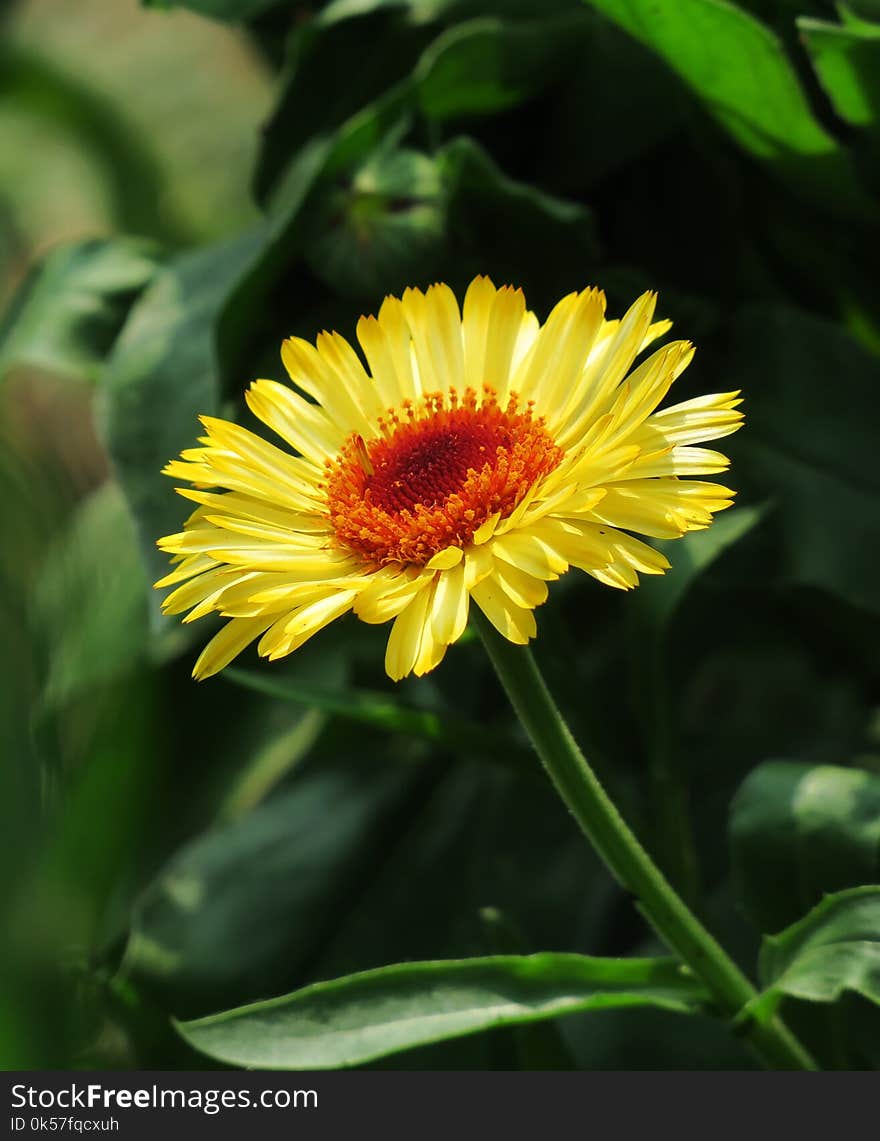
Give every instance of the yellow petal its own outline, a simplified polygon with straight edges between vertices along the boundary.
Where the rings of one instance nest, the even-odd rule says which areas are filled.
[[[684,402],[659,411],[647,419],[635,438],[645,451],[655,451],[666,446],[687,445],[724,437],[736,431],[742,426],[743,414],[736,408],[741,402],[736,393],[724,393]]]
[[[471,540],[475,546],[479,546],[487,542],[493,535],[500,519],[500,512],[496,512],[475,530]]]
[[[417,572],[393,570],[385,568],[372,576],[355,601],[354,611],[361,620],[369,624],[379,624],[390,620],[402,612],[417,593],[428,585],[431,579],[430,572],[421,571]]]
[[[670,562],[663,553],[632,536],[623,532],[617,532],[612,541],[612,548],[616,557],[615,563],[622,561],[628,563],[636,572],[644,574],[664,574],[670,567]]]
[[[479,394],[486,385],[494,390],[502,408],[506,404],[513,370],[538,333],[538,323],[533,313],[526,313],[523,291],[507,286],[497,290],[489,278],[477,277],[467,291],[463,308],[462,326],[464,347],[464,384]]]
[[[435,583],[425,591],[428,598],[425,620],[423,624],[418,654],[413,669],[416,676],[422,676],[435,668],[443,658],[448,645],[435,637],[431,618],[433,609],[437,583]]]
[[[642,478],[672,476],[691,476],[715,474],[728,470],[730,463],[729,458],[718,451],[692,446],[677,446],[650,454],[646,454],[638,458],[627,473],[627,478]]]
[[[647,330],[639,349],[640,352],[669,331],[673,327],[673,322],[668,319],[661,319],[651,324]]]
[[[357,328],[357,336],[369,364],[383,412],[398,407],[412,395],[411,390],[398,375],[391,343],[385,330],[376,317],[360,317]]]
[[[290,388],[269,380],[256,380],[245,394],[247,404],[254,414],[300,453],[320,468],[327,459],[335,456],[348,433],[356,427],[365,428],[359,419],[350,428],[346,422],[333,423],[322,409],[308,402]]]
[[[449,644],[458,640],[466,628],[469,605],[469,595],[465,578],[465,565],[461,564],[441,574],[438,579],[434,593],[431,617],[432,628],[435,638],[443,644]]]
[[[469,547],[465,552],[464,568],[465,582],[465,587],[469,591],[479,582],[491,573],[494,562],[492,551],[487,545]]]
[[[323,332],[317,336],[316,347],[328,372],[330,384],[321,401],[323,407],[335,418],[349,425],[349,430],[359,429],[362,435],[374,432],[376,419],[385,409],[373,379],[366,373],[360,360],[348,341],[338,333]]]
[[[334,593],[349,589],[356,589],[355,582],[351,577],[341,578],[328,578],[302,581],[287,575],[261,574],[251,588],[250,593],[240,600],[238,594],[245,595],[246,586],[223,595],[224,613],[234,612],[243,617],[248,605],[256,611],[292,611],[295,607],[302,606]],[[276,585],[266,586],[267,581]]]
[[[657,351],[633,372],[622,387],[611,411],[614,418],[613,426],[607,439],[606,447],[621,441],[645,420],[665,396],[671,386],[693,357],[694,350],[690,342],[676,342]]]
[[[478,584],[471,592],[473,599],[496,629],[511,642],[518,644],[526,644],[536,633],[536,624],[532,611],[518,606],[511,600],[495,578],[490,576]]]
[[[450,546],[438,552],[430,559],[426,565],[426,569],[431,570],[446,570],[456,566],[463,560],[463,553],[462,549],[458,547]]]
[[[609,541],[610,528],[603,528],[599,523],[573,519],[565,520],[551,518],[541,521],[535,528],[535,539],[539,537],[549,552],[566,564],[588,571],[614,562],[614,554]]]
[[[499,560],[496,563],[492,578],[499,583],[504,591],[514,604],[525,609],[532,609],[544,603],[548,596],[548,587],[546,582],[527,573],[512,565]]]
[[[216,493],[188,488],[178,487],[174,490],[184,498],[210,508],[226,516],[234,515],[240,518],[283,527],[291,531],[323,533],[330,534],[331,528],[326,516],[294,511],[282,505],[275,505],[238,492]]]
[[[411,600],[406,608],[396,617],[392,626],[386,650],[385,663],[386,672],[391,679],[397,681],[412,672],[419,656],[423,632],[428,621],[429,590],[423,589]]]
[[[497,291],[491,280],[485,276],[478,276],[471,283],[466,292],[463,304],[462,321],[462,328],[464,359],[464,370],[463,377],[465,386],[479,393],[485,381],[485,366],[486,344],[492,307]]]
[[[565,418],[568,425],[577,425],[566,430],[573,437],[607,412],[616,390],[640,350],[648,330],[656,302],[656,294],[649,292],[642,295],[630,308],[620,322],[606,322],[605,329],[613,328],[613,332],[604,338],[597,337],[595,346],[586,363],[578,383],[579,400],[568,405]]]
[[[174,570],[153,584],[154,588],[160,589],[181,582],[216,566],[216,561],[204,554],[197,554],[182,559],[176,566]],[[164,537],[157,540],[157,546],[161,549],[167,551],[171,549],[166,544],[169,537]]]
[[[595,290],[586,290],[579,294],[570,294],[556,305],[542,328],[532,351],[512,383],[525,401],[533,398],[553,429],[558,422],[557,418],[575,393],[594,339],[602,324],[604,296]]]
[[[492,541],[492,551],[497,557],[535,577],[545,580],[552,580],[556,578],[568,568],[567,560],[533,530],[509,533]]]
[[[318,404],[306,404],[307,408],[320,409],[334,424],[343,437],[355,430],[362,434],[371,432],[379,405],[374,385],[345,339],[336,335],[320,334],[314,346],[299,337],[290,337],[283,343],[281,353],[283,363],[295,385],[314,399]],[[301,399],[286,386],[280,385],[281,390]]]
[[[273,660],[293,652],[320,630],[350,609],[357,591],[336,591],[298,608],[278,621],[263,637],[258,648],[259,653]]]
[[[422,392],[446,392],[452,387],[461,390],[464,374],[464,365],[461,318],[455,295],[447,285],[438,284],[430,287],[425,294],[413,289],[405,290],[402,300],[404,313],[412,335]]]
[[[215,674],[225,667],[261,634],[272,622],[272,617],[261,616],[256,618],[238,619],[231,619],[204,648],[198,658],[193,669],[193,677],[202,680]]]
[[[709,524],[713,513],[729,506],[734,494],[730,489],[711,483],[662,478],[626,481],[610,486],[607,495],[593,511],[595,517],[616,527],[660,538],[676,538],[688,530],[698,529]]]
[[[531,327],[528,317],[535,314],[527,315],[525,297],[521,290],[507,286],[499,290],[494,299],[488,323],[483,370],[483,383],[496,391],[499,404],[504,407],[509,396],[517,349],[523,347],[524,337],[528,337]],[[535,319],[535,336],[537,333],[537,323]]]
[[[214,595],[219,595],[222,589],[230,580],[236,581],[243,576],[227,567],[218,566],[212,562],[212,568],[192,578],[180,585],[165,598],[162,604],[162,611],[166,614],[177,614],[186,611]]]
[[[390,296],[385,298],[379,312],[377,321],[384,339],[386,353],[395,377],[397,390],[402,401],[416,399],[422,392],[418,377],[413,367],[413,355],[411,351],[412,337],[401,300]]]

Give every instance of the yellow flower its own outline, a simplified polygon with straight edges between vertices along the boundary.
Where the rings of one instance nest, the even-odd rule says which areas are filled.
[[[726,470],[728,458],[696,444],[734,432],[741,422],[736,391],[701,397],[655,411],[695,351],[685,340],[669,343],[629,372],[638,353],[669,329],[669,321],[652,322],[656,294],[645,293],[620,320],[604,320],[605,296],[595,288],[564,297],[541,326],[521,292],[478,276],[470,285],[461,310],[445,284],[386,298],[377,316],[361,318],[356,332],[370,371],[342,336],[322,332],[314,346],[296,337],[283,342],[282,360],[299,391],[271,380],[255,380],[246,396],[250,409],[292,452],[230,422],[203,416],[207,436],[164,471],[195,486],[177,491],[199,505],[181,532],[158,541],[177,565],[157,586],[175,586],[163,608],[192,620],[214,611],[230,619],[202,652],[193,672],[199,678],[215,674],[257,638],[259,653],[273,660],[288,654],[349,609],[366,623],[392,622],[384,665],[393,680],[433,669],[464,630],[472,601],[509,641],[525,644],[537,633],[533,610],[547,598],[548,583],[573,566],[611,587],[636,587],[639,574],[661,574],[670,565],[663,555],[630,533],[669,539],[709,525],[713,513],[730,505],[732,490],[693,478]]]

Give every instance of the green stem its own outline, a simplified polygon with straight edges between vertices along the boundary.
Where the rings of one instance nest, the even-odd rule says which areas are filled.
[[[621,886],[635,897],[637,905],[658,934],[704,984],[721,1013],[733,1022],[757,992],[735,963],[679,897],[626,824],[581,753],[544,682],[529,649],[513,645],[501,636],[477,608],[473,608],[474,620],[493,665],[554,786],[584,832]],[[763,1023],[747,1018],[739,1026],[764,1064],[769,1069],[816,1070],[815,1061],[780,1019]]]

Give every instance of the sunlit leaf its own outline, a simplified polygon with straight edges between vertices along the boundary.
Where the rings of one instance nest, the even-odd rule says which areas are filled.
[[[210,1056],[234,1065],[271,1069],[327,1069],[355,1065],[410,1048],[508,1025],[517,1025],[584,1011],[633,1006],[654,1006],[685,1013],[698,1009],[703,997],[701,989],[674,961],[661,959],[599,959],[567,954],[546,953],[529,956],[502,956],[480,959],[399,964],[314,985],[289,995],[176,1026],[189,1043]]]
[[[798,20],[798,30],[820,80],[837,113],[853,126],[880,129],[880,24],[852,23],[837,25],[804,17]]]
[[[660,55],[739,144],[764,161],[802,193],[808,192],[817,203],[867,217],[871,211],[871,203],[858,184],[850,157],[816,119],[782,43],[771,30],[747,12],[724,0],[680,0],[673,4],[659,5],[653,0],[585,0]]]

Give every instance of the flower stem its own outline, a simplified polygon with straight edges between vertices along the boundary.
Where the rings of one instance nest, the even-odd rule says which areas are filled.
[[[621,886],[635,897],[639,908],[658,934],[704,984],[722,1015],[733,1021],[756,995],[756,990],[744,974],[673,889],[618,812],[579,749],[559,711],[528,648],[510,644],[474,606],[472,611],[477,629],[504,688],[557,791],[583,831]],[[816,1062],[782,1021],[777,1018],[765,1023],[746,1018],[739,1027],[767,1069],[816,1070]]]

